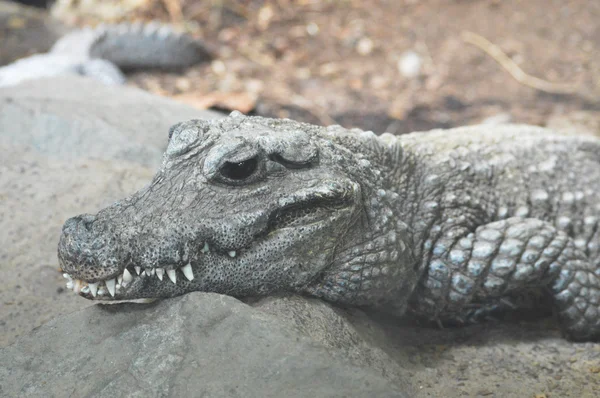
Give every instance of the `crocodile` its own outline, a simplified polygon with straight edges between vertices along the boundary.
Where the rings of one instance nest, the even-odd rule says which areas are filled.
[[[15,85],[25,80],[60,75],[80,75],[95,79],[106,84],[123,84],[126,80],[123,71],[145,68],[155,68],[169,70],[184,68],[209,59],[210,55],[201,42],[186,34],[178,33],[168,25],[152,22],[150,23],[126,23],[114,25],[100,25],[94,28],[89,27],[72,31],[59,39],[53,46],[48,53],[36,54],[18,60],[0,68],[0,87]]]
[[[338,305],[385,311],[398,316],[413,314],[433,322],[473,322],[520,305],[526,296],[544,294],[542,303],[554,311],[564,337],[576,341],[600,340],[600,140],[587,136],[562,136],[540,127],[523,125],[471,126],[396,136],[334,126],[324,127],[283,119],[271,119],[234,112],[222,120],[190,120],[172,126],[161,167],[147,187],[93,215],[83,214],[66,220],[58,245],[58,259],[70,290],[88,299],[115,300],[174,297],[193,291],[215,292],[241,298],[285,293],[310,295]]]

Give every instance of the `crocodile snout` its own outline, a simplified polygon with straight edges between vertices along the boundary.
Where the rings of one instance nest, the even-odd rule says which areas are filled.
[[[68,219],[64,224],[58,246],[58,256],[62,270],[78,279],[92,280],[104,279],[114,273],[118,272],[118,262],[110,244],[114,237],[107,229],[105,223],[100,222],[94,215],[84,214]]]

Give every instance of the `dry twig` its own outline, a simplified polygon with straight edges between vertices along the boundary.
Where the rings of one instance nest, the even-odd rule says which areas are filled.
[[[461,35],[463,41],[476,46],[488,54],[497,62],[518,82],[529,87],[542,91],[555,94],[571,94],[576,92],[577,88],[572,84],[567,84],[553,83],[527,74],[507,55],[496,45],[479,35],[468,31],[463,31]]]

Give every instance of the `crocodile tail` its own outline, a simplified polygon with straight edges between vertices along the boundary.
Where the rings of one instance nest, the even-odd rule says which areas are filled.
[[[56,53],[80,55],[103,59],[111,62],[125,70],[143,68],[177,69],[186,67],[207,60],[211,57],[205,47],[197,40],[186,34],[178,33],[169,26],[153,22],[145,24],[138,23],[113,25],[102,25],[93,29],[88,28],[75,31],[63,36],[53,47],[51,51]]]

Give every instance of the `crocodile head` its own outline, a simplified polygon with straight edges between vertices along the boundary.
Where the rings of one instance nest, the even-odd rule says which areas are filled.
[[[235,112],[227,118],[214,121],[193,120],[175,125],[169,130],[169,142],[160,170],[148,186],[126,199],[118,202],[94,215],[81,215],[65,221],[58,249],[58,257],[69,287],[88,299],[115,300],[177,296],[192,291],[216,292],[240,297],[264,295],[277,292],[307,292],[322,296],[340,294],[340,261],[348,267],[361,250],[376,253],[396,239],[386,231],[378,235],[380,246],[374,245],[366,235],[369,225],[365,204],[371,182],[380,178],[368,162],[348,148],[337,144],[325,133],[330,129],[286,120],[249,117]],[[369,248],[357,250],[366,240]],[[379,273],[385,281],[385,267]]]

